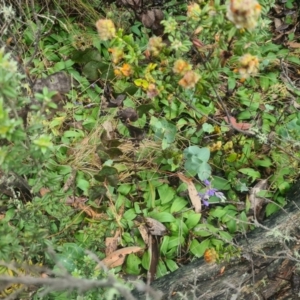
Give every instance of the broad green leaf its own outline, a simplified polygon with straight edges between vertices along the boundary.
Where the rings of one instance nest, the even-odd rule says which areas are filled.
[[[278,187],[279,191],[283,194],[290,189],[290,183],[285,181],[281,183]]]
[[[173,199],[170,211],[172,213],[181,211],[184,207],[186,207],[188,202],[182,198],[177,196],[176,196],[174,200]]]
[[[197,175],[198,175],[199,179],[203,181],[209,178],[211,174],[211,168],[209,164],[205,162],[203,162],[199,167]]]
[[[201,216],[202,215],[198,213],[194,213],[194,214],[189,215],[185,223],[187,227],[189,230],[193,228],[199,223]]]
[[[136,218],[137,215],[136,214],[134,209],[133,208],[131,209],[126,210],[123,216],[124,219],[128,221],[131,221]]]
[[[135,275],[139,275],[141,271],[140,267],[141,263],[141,260],[136,254],[132,253],[128,255],[127,254],[126,263],[125,272],[128,274]]]
[[[228,88],[229,90],[233,90],[235,88],[236,84],[236,79],[233,77],[228,77]]]
[[[186,159],[190,159],[194,156],[198,157],[202,162],[206,162],[209,160],[210,156],[210,152],[209,148],[200,148],[197,146],[190,146],[184,150],[184,158]]]
[[[159,278],[167,274],[168,272],[166,267],[163,261],[159,260],[157,267],[156,278]]]
[[[150,214],[149,212],[149,217],[150,217],[162,223],[169,222],[174,222],[175,220],[175,219],[172,214],[171,214],[167,212],[151,212]]]
[[[84,193],[86,195],[88,195],[88,191],[90,186],[89,180],[88,182],[87,180],[83,178],[79,178],[77,179],[76,177],[76,186],[81,189]]]
[[[213,233],[217,233],[219,230],[213,226],[209,224],[198,224],[192,230],[195,235],[203,237],[207,237],[213,234]]]
[[[142,262],[141,260],[142,265],[145,270],[149,270],[150,262],[150,258],[151,256],[149,252],[150,250],[146,251],[145,251],[142,257]]]
[[[165,262],[168,269],[172,272],[176,270],[177,268],[178,270],[178,266],[174,260],[166,259]]]
[[[236,220],[232,219],[230,220],[226,223],[226,224],[230,233],[235,233],[236,231]]]
[[[0,221],[3,222],[7,222],[9,221],[14,217],[15,213],[15,208],[12,208],[8,209],[5,213],[5,217]]]
[[[233,238],[228,232],[224,231],[219,231],[219,235],[225,240],[227,241],[231,241]]]
[[[200,243],[195,239],[193,239],[192,244],[191,242],[190,249],[191,253],[195,255],[197,257],[202,257],[207,249],[209,248],[210,244],[210,240],[208,239],[205,240]]]
[[[272,203],[268,203],[270,204],[267,204],[266,209],[266,216],[268,217],[279,210],[280,208],[279,206]]]
[[[222,207],[216,207],[215,209],[211,209],[209,213],[209,215],[215,218],[221,219],[225,214],[226,216],[227,211]]]
[[[217,189],[220,190],[228,190],[230,189],[230,185],[229,181],[221,177],[216,176],[212,176],[213,180],[212,181],[212,186]]]
[[[241,168],[243,169],[239,169],[238,171],[246,175],[247,175],[252,178],[252,182],[253,182],[257,179],[261,178],[261,176],[259,172],[254,170],[255,169],[249,168]]]
[[[181,236],[171,236],[169,239],[168,248],[169,250],[175,247],[177,248],[180,245],[184,243],[184,238]]]
[[[205,132],[210,133],[214,132],[214,126],[210,125],[212,124],[204,123],[202,126],[202,130]]]
[[[164,235],[163,240],[160,247],[160,252],[163,256],[164,255],[166,254],[168,249],[169,249],[168,246],[170,238],[169,236],[165,236]]]
[[[262,159],[258,159],[253,161],[256,166],[266,167],[270,167],[272,164],[272,162],[270,158],[269,157],[265,157]]]
[[[269,79],[267,77],[261,76],[260,79],[260,86],[264,92],[265,91],[269,88]]]
[[[158,187],[157,190],[159,194],[161,201],[162,204],[165,204],[169,202],[174,198],[175,194],[175,190],[171,187],[166,184],[162,184],[164,185]]]

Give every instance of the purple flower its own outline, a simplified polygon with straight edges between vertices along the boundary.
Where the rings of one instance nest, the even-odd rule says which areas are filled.
[[[207,193],[203,194],[202,193],[198,193],[199,197],[200,197],[203,204],[203,205],[208,207],[209,205],[208,198],[209,200],[209,195]]]
[[[210,188],[212,189],[208,189],[206,192],[207,195],[210,196],[214,196],[215,194],[218,190],[214,188]]]
[[[209,202],[207,200],[203,199],[202,202],[204,206],[208,207],[209,206]]]
[[[207,186],[209,186],[211,184],[209,180],[206,179],[202,182]]]

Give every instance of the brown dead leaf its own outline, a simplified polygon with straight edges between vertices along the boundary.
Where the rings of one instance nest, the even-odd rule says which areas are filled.
[[[50,190],[46,188],[42,187],[39,192],[40,192],[40,194],[42,197],[46,195],[46,194],[50,192]]]
[[[141,236],[147,247],[149,247],[149,240],[150,236],[149,231],[146,225],[144,224],[142,224],[138,226],[138,229],[141,235]]]
[[[289,48],[296,49],[300,48],[300,43],[290,41],[289,40],[286,44]]]
[[[253,125],[249,123],[237,123],[235,118],[231,116],[230,117],[230,122],[227,117],[224,117],[224,119],[227,123],[232,125],[235,128],[241,130],[249,130]]]
[[[114,236],[115,237],[107,237],[105,241],[106,248],[105,250],[106,256],[108,256],[115,251],[116,251],[119,241],[120,234],[120,230],[117,230]]]
[[[178,177],[179,177],[181,181],[187,184],[189,196],[192,203],[194,207],[195,212],[197,213],[201,212],[201,207],[202,209],[200,198],[196,189],[193,183],[191,178],[189,178],[185,177],[182,173],[178,173]]]
[[[266,199],[262,198],[257,196],[257,193],[263,190],[267,190],[268,186],[268,180],[266,179],[258,182],[251,190],[249,194],[249,200],[251,205],[250,207],[253,211],[255,216],[258,218],[260,218],[260,213],[262,209],[264,204],[266,203]]]
[[[65,183],[63,187],[63,192],[69,191],[67,190],[73,185],[76,178],[77,171],[76,169],[72,169],[72,171],[69,177]]]
[[[124,262],[126,255],[139,252],[139,251],[143,250],[143,248],[135,246],[131,246],[133,247],[128,247],[117,250],[112,253],[102,260],[101,263],[105,265],[108,268],[113,268],[122,265]],[[96,269],[98,269],[102,266],[98,265],[97,265]]]
[[[108,120],[107,120],[102,123],[102,127],[105,129],[107,137],[109,140],[113,139],[115,134],[114,133],[114,128],[112,122]]]
[[[153,235],[158,236],[162,236],[166,234],[167,232],[167,228],[160,222],[152,218],[148,217],[145,218],[146,224],[148,226],[150,234]]]

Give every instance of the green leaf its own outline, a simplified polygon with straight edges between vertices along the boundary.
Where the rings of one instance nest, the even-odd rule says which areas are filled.
[[[181,211],[184,207],[186,207],[188,202],[184,199],[180,197],[177,196],[173,201],[171,207],[170,212],[172,213]]]
[[[15,213],[15,208],[12,208],[8,209],[5,213],[5,217],[0,221],[3,222],[7,222],[9,221],[14,217]]]
[[[178,266],[173,260],[167,259],[166,258],[165,262],[168,269],[172,272],[176,270],[177,268],[178,270]]]
[[[261,178],[261,176],[259,172],[254,170],[255,169],[249,168],[241,168],[243,169],[239,169],[238,171],[246,175],[247,175],[252,178],[252,182],[253,182],[257,179]]]
[[[230,241],[234,238],[227,232],[225,231],[219,231],[219,235],[225,240],[229,242]]]
[[[195,239],[193,239],[192,244],[191,242],[190,249],[191,253],[195,255],[197,257],[202,257],[207,249],[209,248],[210,244],[210,240],[208,239],[205,240],[200,243]]]
[[[141,263],[141,259],[135,254],[131,253],[132,254],[127,255],[126,262],[125,272],[132,275],[139,275],[141,270],[140,267]]]
[[[214,132],[214,126],[210,125],[212,124],[204,123],[202,126],[202,130],[205,132],[210,133]]]
[[[212,186],[217,189],[220,190],[228,190],[230,189],[230,185],[229,181],[221,177],[216,176],[212,176],[213,180],[212,181]]]
[[[199,223],[201,216],[202,215],[198,213],[194,213],[194,214],[188,216],[188,217],[185,223],[187,227],[189,230],[193,228]]]
[[[283,181],[285,182],[283,182],[280,184],[278,186],[279,191],[283,194],[285,194],[290,188],[291,187],[289,182]]]
[[[166,251],[170,248],[168,246],[170,238],[169,236],[165,236],[164,235],[163,240],[160,247],[160,252],[163,256],[164,255],[168,252]]]
[[[149,212],[149,217],[150,217],[162,223],[169,222],[174,222],[175,220],[175,219],[172,214],[165,212],[151,212],[150,214]]]
[[[260,86],[264,92],[265,91],[268,90],[269,86],[269,79],[267,77],[261,76],[260,79]]]
[[[136,214],[134,209],[133,208],[131,209],[125,210],[127,211],[123,214],[123,218],[128,221],[131,221],[136,218],[137,215]]]
[[[174,189],[167,185],[168,184],[163,184],[163,185],[157,188],[161,201],[162,204],[165,204],[169,202],[174,198],[175,194],[175,193]]]
[[[230,220],[226,223],[228,229],[230,233],[235,233],[236,231],[236,220],[232,219]]]
[[[222,207],[216,207],[215,209],[211,209],[209,212],[209,215],[215,218],[221,219],[225,214],[226,216],[227,211]]]
[[[159,260],[157,267],[156,278],[159,278],[167,274],[168,272],[166,267],[163,261]]]
[[[286,57],[287,61],[291,62],[292,63],[296,63],[294,64],[300,65],[300,59],[299,58],[295,56],[290,56],[290,55]]]
[[[266,216],[268,217],[278,211],[280,208],[279,206],[272,203],[268,203],[266,207]]]
[[[130,192],[132,188],[132,185],[130,184],[123,184],[119,186],[117,190],[120,193],[124,195],[128,195]]]
[[[78,178],[77,180],[76,178],[76,186],[81,189],[84,193],[86,195],[88,195],[88,191],[90,186],[90,184],[86,179],[82,178]]]
[[[199,179],[203,181],[209,178],[211,174],[211,168],[209,164],[205,162],[203,162],[199,167],[197,175],[198,175]]]
[[[184,158],[187,159],[192,159],[193,156],[198,157],[202,162],[206,162],[209,160],[210,156],[210,152],[209,148],[200,148],[197,146],[190,146],[184,150]]]
[[[142,266],[145,270],[149,270],[150,263],[150,259],[151,257],[149,252],[150,250],[146,251],[145,251],[142,257]]]
[[[213,226],[209,224],[197,224],[193,230],[193,233],[198,236],[205,237],[207,237],[213,234],[213,233],[217,233],[219,230]]]
[[[178,246],[183,244],[184,242],[184,238],[181,236],[172,236],[169,238],[168,249],[169,250],[175,247],[177,248]]]
[[[270,158],[268,157],[264,157],[264,158],[260,160],[256,160],[252,161],[254,162],[254,165],[264,167],[270,167],[272,164],[272,162]]]
[[[228,80],[228,88],[229,90],[233,90],[235,88],[236,84],[236,79],[233,77],[229,77]]]

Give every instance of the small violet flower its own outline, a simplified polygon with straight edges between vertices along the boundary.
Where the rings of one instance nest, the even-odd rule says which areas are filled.
[[[210,186],[210,184],[211,184],[209,180],[205,179],[203,182],[206,186]]]
[[[217,190],[219,189],[213,188],[211,186],[211,182],[207,179],[203,181],[203,183],[206,187],[206,190],[204,194],[203,193],[199,193],[200,198],[203,204],[203,205],[208,207],[209,205],[208,199],[212,196],[214,196],[218,197],[221,201],[222,202],[224,202],[226,199],[225,195],[221,192]]]

